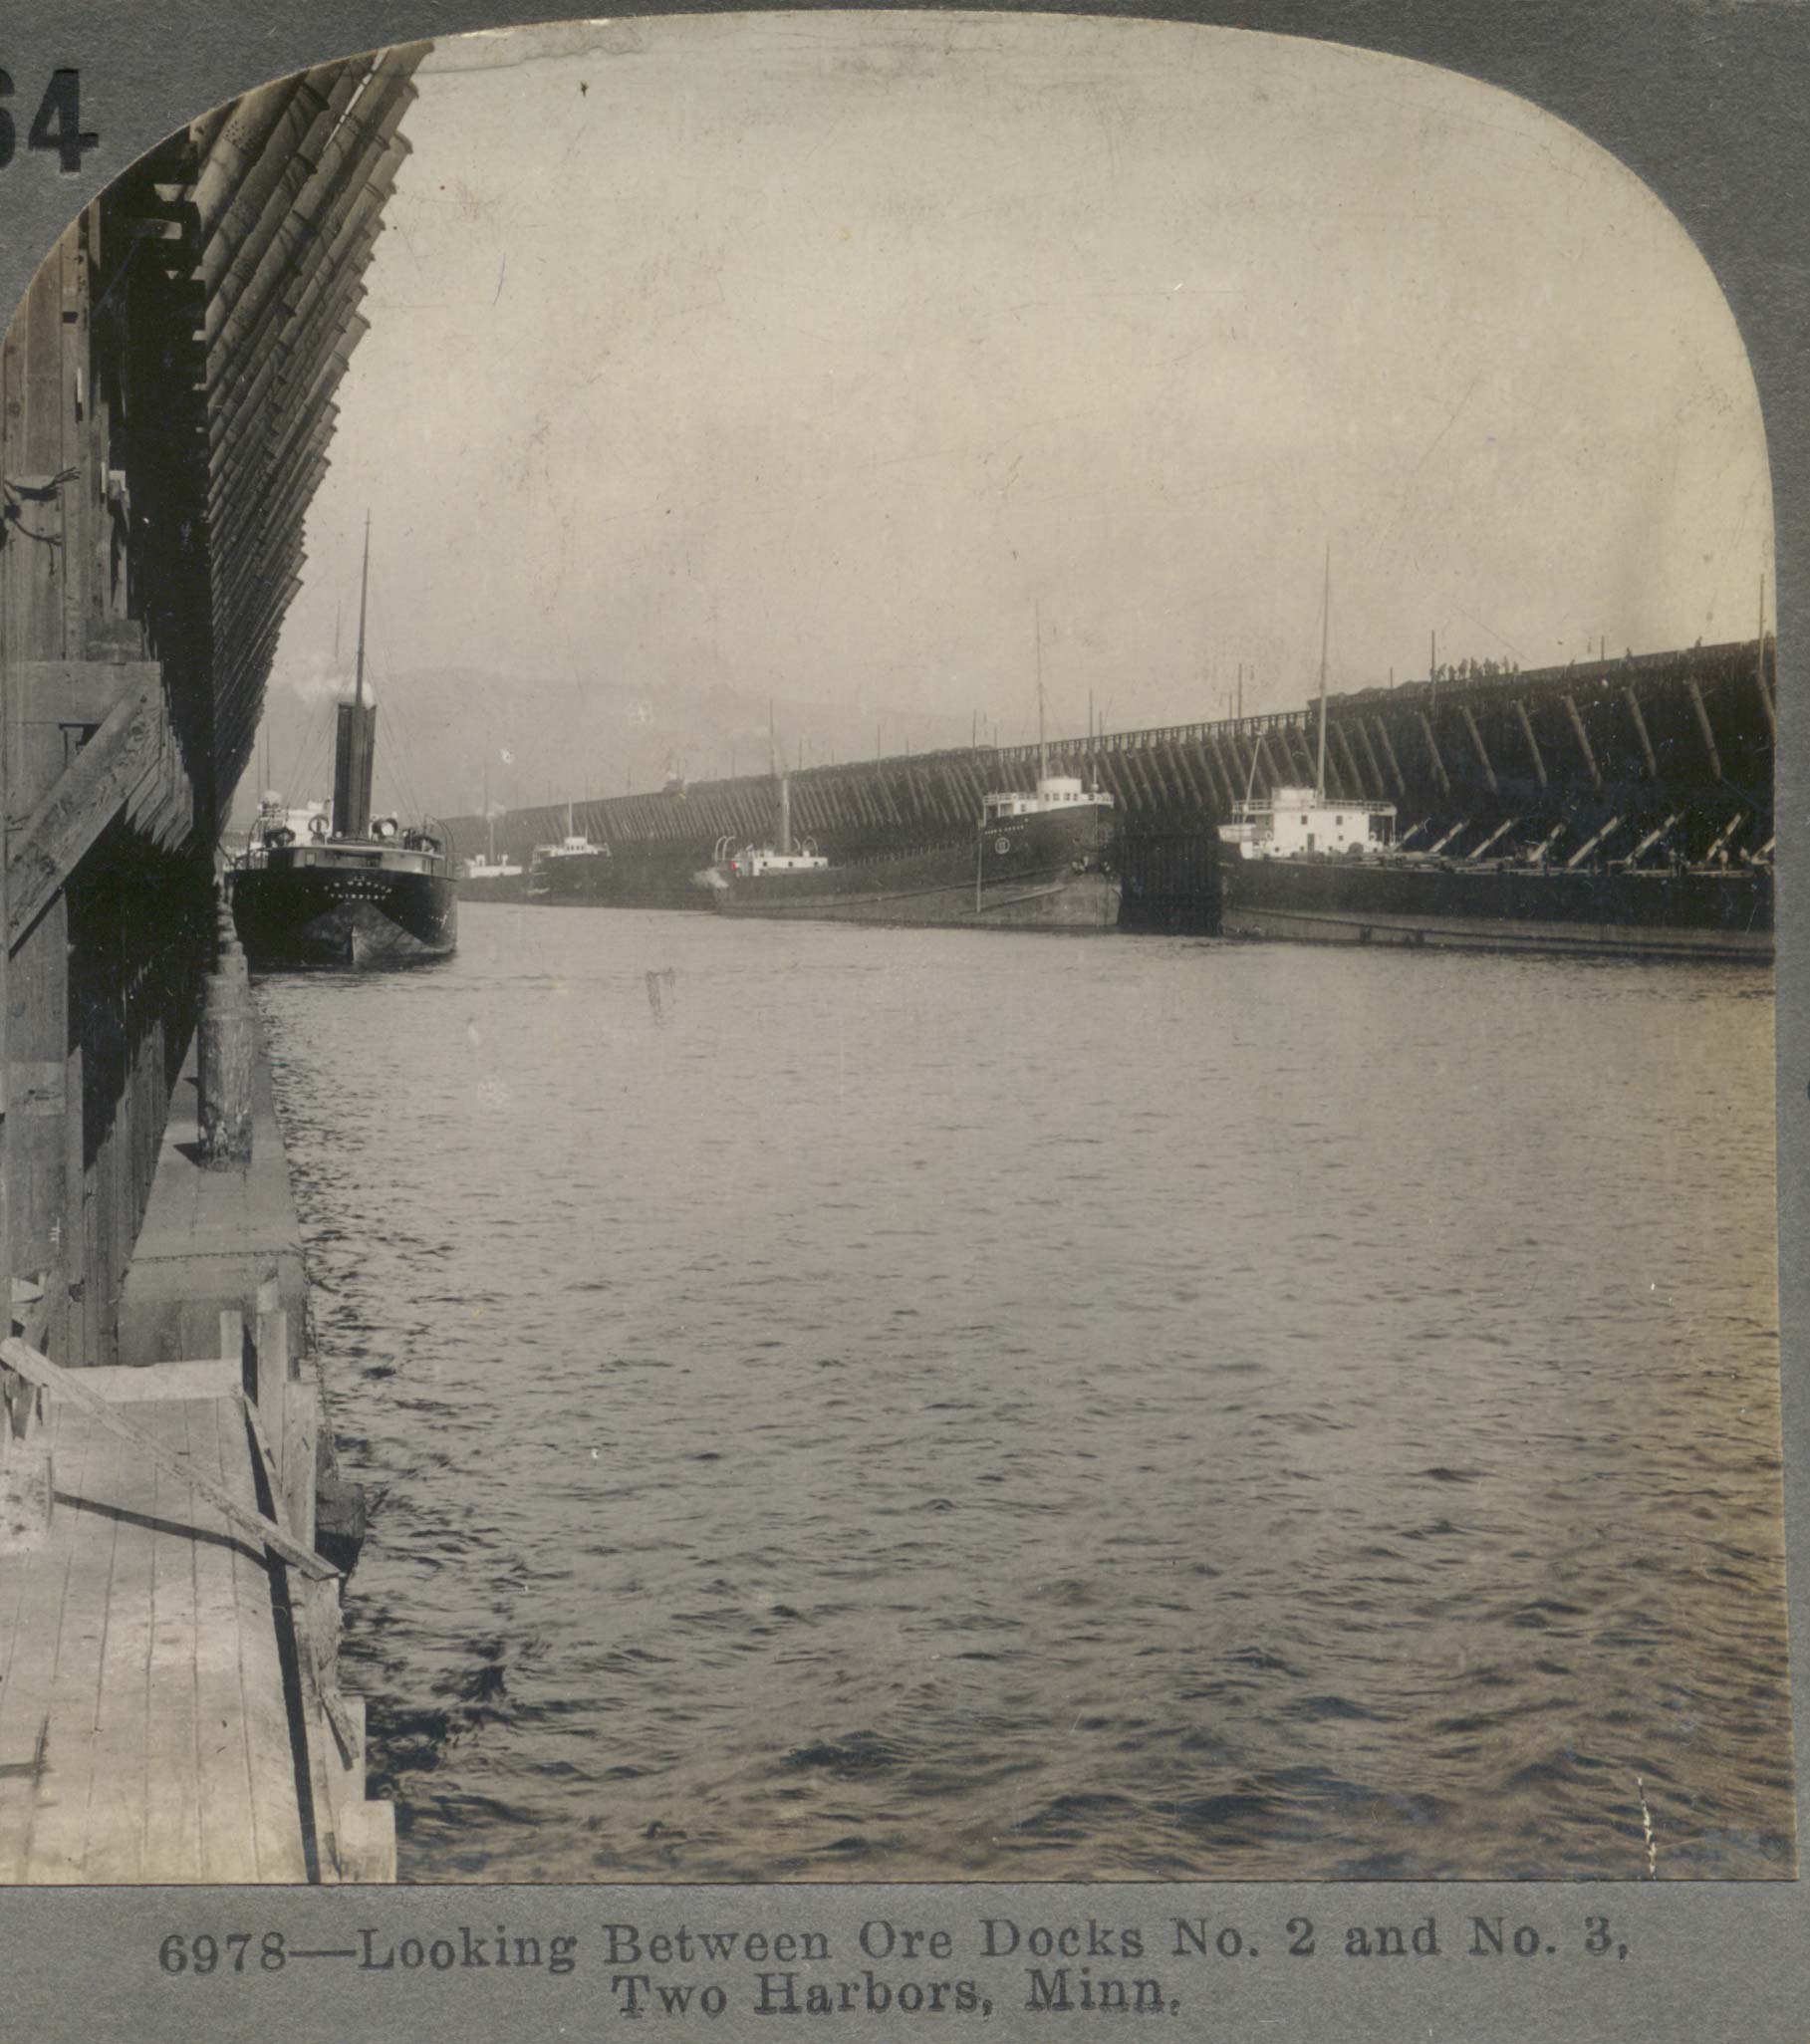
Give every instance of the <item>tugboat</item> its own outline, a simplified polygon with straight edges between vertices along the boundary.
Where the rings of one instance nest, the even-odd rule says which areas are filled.
[[[366,531],[354,699],[338,704],[334,796],[331,812],[317,809],[301,832],[268,800],[247,851],[227,874],[234,918],[251,967],[267,970],[309,966],[370,967],[418,962],[449,955],[456,944],[456,885],[446,836],[430,821],[405,829],[394,816],[371,819],[376,704],[367,700],[364,680],[369,575],[369,517]]]

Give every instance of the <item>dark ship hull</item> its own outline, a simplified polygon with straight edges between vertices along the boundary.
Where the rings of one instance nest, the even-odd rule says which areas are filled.
[[[251,967],[264,970],[311,967],[368,968],[419,963],[448,955],[456,948],[457,891],[451,876],[436,873],[394,872],[323,859],[322,863],[288,868],[273,865],[235,871],[230,877],[234,920]]]
[[[1761,868],[1594,871],[1417,861],[1239,857],[1229,851],[1221,862],[1221,933],[1237,937],[1482,950],[1768,962],[1773,956],[1773,888],[1771,871]]]
[[[719,911],[728,915],[844,920],[867,923],[1093,931],[1117,927],[1121,893],[1106,854],[1110,811],[1085,804],[1074,809],[990,820],[977,834],[937,847],[814,870],[740,876],[719,866],[700,878]]]
[[[644,852],[636,848],[596,848],[537,861],[524,897],[545,905],[678,908],[693,909],[709,906],[694,881],[695,855]]]
[[[462,902],[521,902],[528,898],[528,877],[525,871],[507,875],[462,876],[456,884],[456,898]]]

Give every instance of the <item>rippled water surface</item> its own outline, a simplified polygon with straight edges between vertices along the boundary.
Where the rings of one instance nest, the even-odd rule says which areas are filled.
[[[1791,1870],[1774,1295],[1770,977],[1757,972],[722,921],[701,915],[468,906],[457,959],[410,975],[274,979],[262,989],[316,1286],[316,1326],[348,1468],[383,1493],[351,1599],[350,1654],[411,1880],[1642,1875],[1667,1876],[1778,1876]]]

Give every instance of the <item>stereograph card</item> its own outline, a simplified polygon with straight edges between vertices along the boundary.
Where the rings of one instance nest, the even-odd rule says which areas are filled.
[[[1810,27],[1793,0],[1626,0],[1589,10],[1407,5],[673,8],[551,22],[487,1],[26,5],[0,29],[0,733],[5,1341],[0,1347],[0,2027],[23,2038],[982,2037],[1795,2039],[1809,2019],[1799,1875],[1807,1489],[1805,721],[1795,649],[1810,624],[1803,231]]]

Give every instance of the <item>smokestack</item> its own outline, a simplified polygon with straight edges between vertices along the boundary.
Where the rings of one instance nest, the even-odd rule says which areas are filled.
[[[371,820],[376,704],[362,701],[342,702],[337,707],[336,747],[333,822],[336,835],[349,838],[368,837]]]

